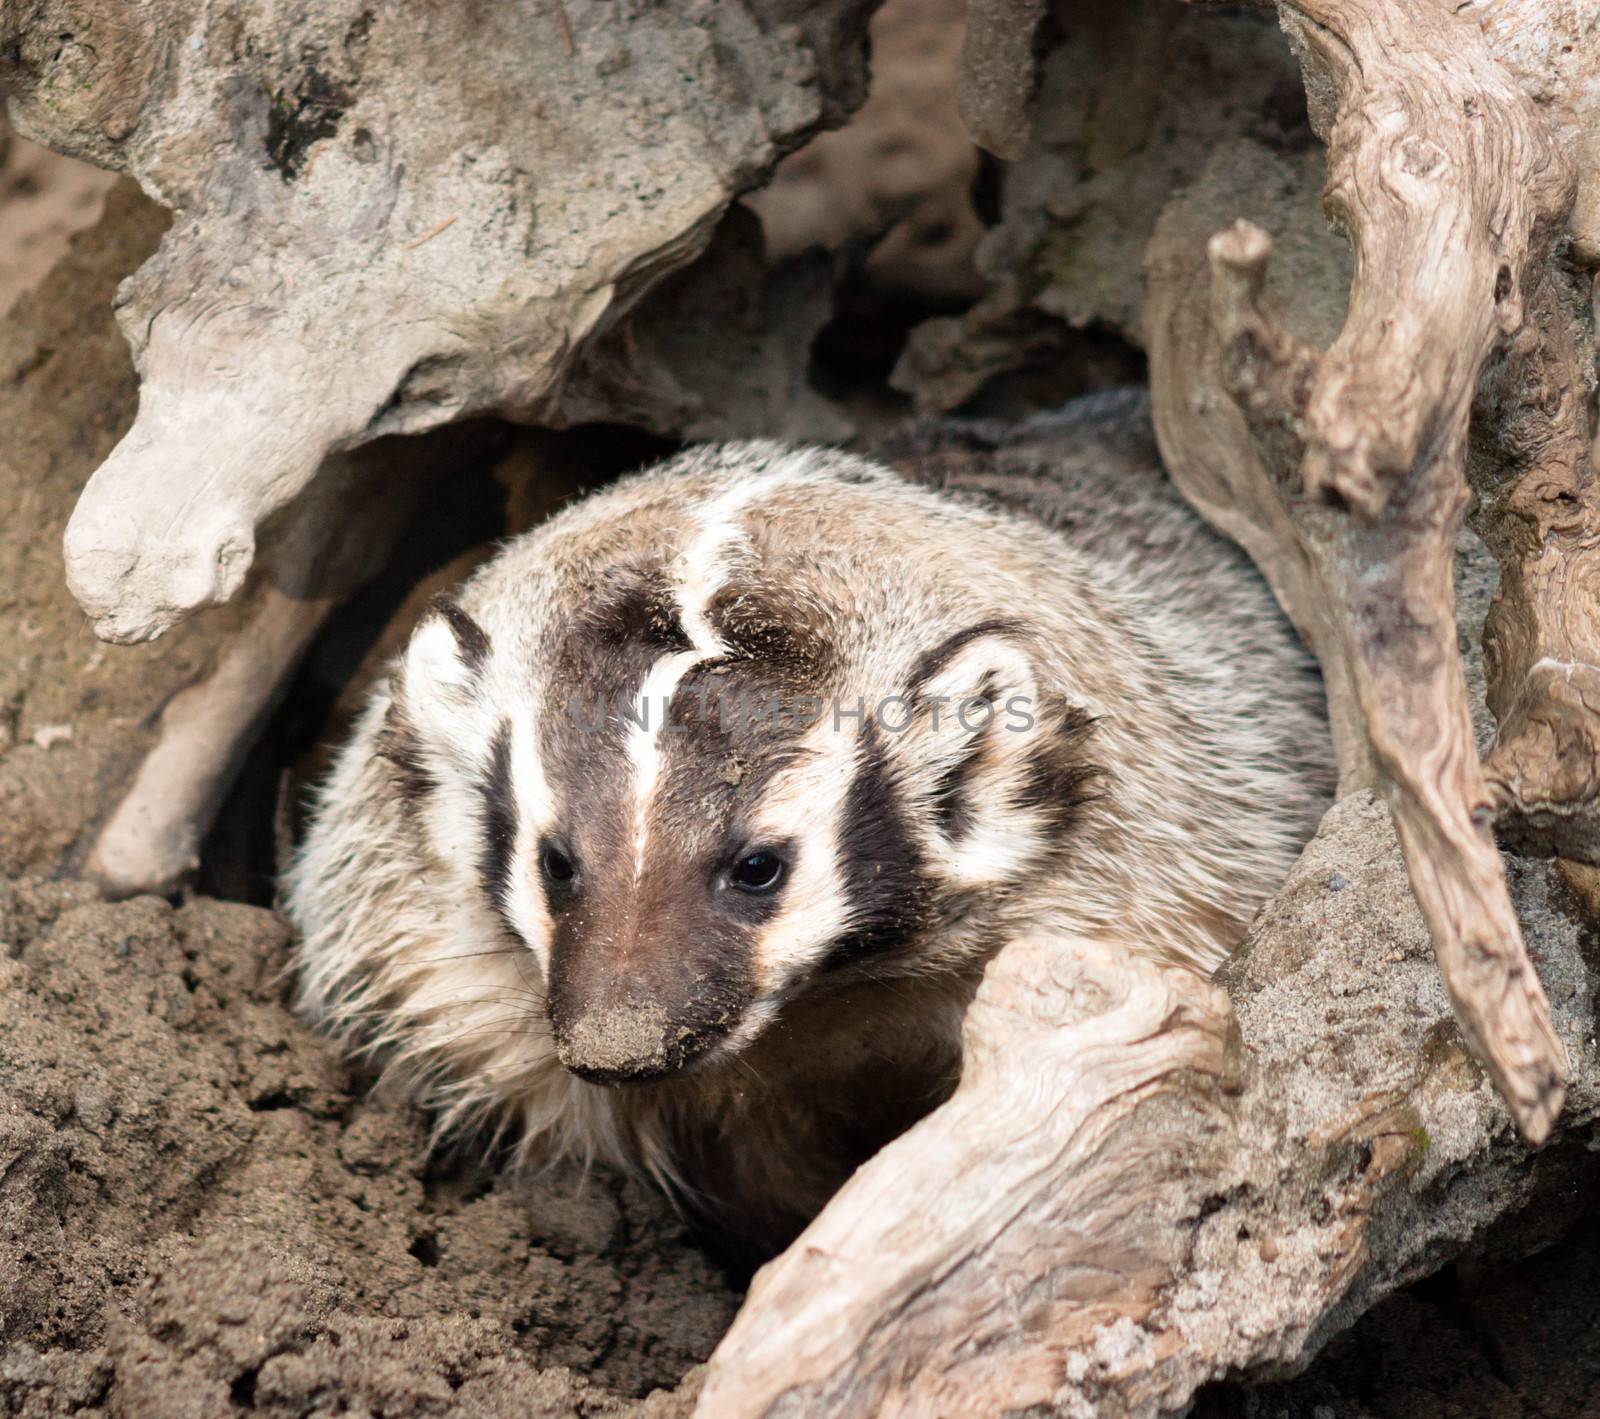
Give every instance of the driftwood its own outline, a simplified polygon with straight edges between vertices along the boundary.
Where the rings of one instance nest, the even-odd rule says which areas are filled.
[[[442,460],[434,439],[386,440],[329,459],[316,483],[292,504],[269,531],[244,624],[206,677],[183,689],[162,707],[155,743],[95,841],[84,871],[112,896],[173,891],[198,868],[202,836],[215,819],[242,763],[297,665],[329,615],[354,588],[379,571],[426,487],[426,464]],[[359,520],[362,537],[349,537],[348,528]]]
[[[104,639],[138,641],[238,592],[254,557],[256,529],[311,483],[327,455],[386,433],[414,433],[478,411],[559,423],[562,389],[588,346],[662,276],[699,253],[731,198],[760,179],[784,149],[861,96],[863,0],[800,7],[760,3],[648,8],[621,22],[612,5],[442,7],[424,14],[344,0],[303,7],[168,0],[141,8],[34,0],[0,16],[0,54],[18,128],[49,145],[131,173],[177,216],[160,253],[123,288],[120,313],[141,375],[140,416],[85,490],[65,540],[68,580]]]
[[[1060,1404],[1074,1360],[1091,1354],[1101,1329],[1147,1320],[1182,1265],[1189,1189],[1172,1186],[1175,1145],[1180,1176],[1207,1188],[1227,1157],[1227,1090],[1242,1063],[1226,995],[1194,974],[1129,963],[1123,942],[1036,940],[1014,942],[996,958],[968,1015],[961,1087],[937,1116],[863,1167],[787,1255],[763,1271],[713,1365],[700,1403],[701,1414],[972,1414]]]
[[[1350,236],[1358,257],[1344,326],[1325,354],[1289,334],[1262,304],[1271,240],[1243,223],[1209,241],[1210,301],[1204,320],[1184,298],[1194,288],[1170,223],[1152,252],[1150,347],[1156,386],[1166,383],[1158,429],[1175,479],[1188,485],[1190,429],[1207,422],[1206,446],[1227,451],[1200,474],[1207,496],[1252,509],[1241,541],[1298,547],[1297,577],[1275,576],[1275,587],[1335,676],[1346,783],[1365,778],[1364,746],[1390,806],[1462,1029],[1531,1139],[1543,1140],[1559,1111],[1566,1064],[1512,910],[1490,825],[1499,807],[1519,840],[1582,855],[1595,811],[1586,737],[1597,729],[1580,696],[1594,656],[1600,606],[1566,594],[1566,572],[1580,572],[1590,440],[1569,308],[1549,260],[1576,187],[1558,132],[1492,53],[1476,20],[1436,9],[1343,1],[1285,8],[1284,21],[1305,62],[1313,121],[1330,144],[1326,209]],[[1490,699],[1503,725],[1486,774],[1478,759],[1456,633],[1450,566],[1467,497],[1466,458],[1472,405],[1490,356],[1497,407],[1480,434],[1519,451],[1508,503],[1559,502],[1537,542],[1507,525],[1518,513],[1482,516],[1511,567],[1496,613]],[[1547,564],[1535,583],[1526,564]]]
[[[1017,159],[984,261],[993,289],[972,313],[919,333],[899,375],[925,407],[959,404],[1051,321],[1112,326],[1144,344],[1164,456],[1190,501],[1255,557],[1325,667],[1345,796],[1220,983],[1133,960],[1128,941],[1014,941],[998,955],[967,1021],[966,1068],[957,1095],[865,1166],[791,1250],[765,1270],[709,1370],[699,1412],[709,1416],[1179,1413],[1207,1379],[1288,1371],[1367,1304],[1444,1260],[1539,1187],[1526,1145],[1588,1126],[1600,1105],[1592,982],[1550,862],[1519,859],[1509,880],[1492,832],[1533,855],[1600,858],[1600,697],[1588,287],[1600,250],[1596,21],[1532,0],[1474,8],[1364,0],[1284,0],[1277,12],[1301,69],[1263,16],[1205,14],[1159,0],[1046,12],[1035,0],[975,0],[963,107],[981,137]],[[856,97],[860,4],[760,5],[628,10],[594,3],[431,12],[425,23],[337,2],[312,7],[312,29],[284,40],[276,11],[168,0],[142,13],[34,0],[0,15],[0,48],[26,129],[50,143],[132,171],[179,214],[161,253],[124,289],[123,313],[144,382],[139,423],[88,487],[67,541],[68,574],[102,636],[139,640],[243,586],[258,533],[358,443],[487,409],[543,422],[619,416],[705,429],[695,345],[646,328],[638,342],[601,342],[658,278],[700,252],[733,193],[757,181],[780,149]],[[96,863],[120,888],[171,881],[217,791],[207,754],[226,764],[321,612],[272,600],[273,577],[317,565],[326,545],[288,536],[280,572],[263,556],[265,650],[241,650],[194,699],[173,703],[170,733],[103,838]],[[1470,488],[1472,525],[1501,565],[1483,668],[1463,661],[1453,581]],[[767,386],[745,408],[769,408],[794,366],[740,358]],[[180,784],[152,845],[149,814],[162,778]],[[429,123],[398,121],[428,73]],[[1498,726],[1488,742],[1468,689],[1479,681]],[[687,65],[703,79],[690,106],[674,76]],[[1322,153],[1292,110],[1303,92]],[[1059,22],[1067,42],[1032,65]],[[688,270],[676,297],[704,301]]]

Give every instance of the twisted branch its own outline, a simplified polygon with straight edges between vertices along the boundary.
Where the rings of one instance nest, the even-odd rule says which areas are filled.
[[[1329,144],[1327,210],[1353,241],[1357,258],[1345,323],[1322,354],[1286,332],[1263,304],[1271,242],[1266,233],[1241,222],[1209,242],[1210,294],[1203,333],[1177,331],[1179,290],[1152,285],[1152,379],[1190,390],[1157,398],[1158,424],[1175,479],[1217,503],[1218,461],[1186,455],[1193,423],[1210,423],[1209,443],[1228,440],[1203,392],[1214,379],[1244,417],[1232,440],[1242,453],[1219,474],[1236,510],[1251,523],[1255,542],[1292,540],[1308,573],[1290,582],[1263,564],[1328,669],[1343,766],[1362,761],[1349,741],[1360,732],[1407,857],[1408,868],[1462,1030],[1530,1140],[1546,1138],[1560,1108],[1568,1064],[1512,909],[1491,825],[1506,788],[1492,788],[1478,760],[1456,631],[1452,574],[1456,534],[1469,496],[1465,473],[1469,418],[1484,366],[1538,314],[1544,261],[1573,196],[1573,176],[1539,111],[1489,52],[1476,24],[1431,6],[1390,6],[1378,0],[1318,0],[1281,9],[1305,66],[1314,119]],[[1527,756],[1528,735],[1513,735],[1500,763]]]

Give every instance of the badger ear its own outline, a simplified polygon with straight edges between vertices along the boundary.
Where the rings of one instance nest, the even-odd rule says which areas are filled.
[[[441,595],[431,598],[409,641],[392,680],[392,698],[400,718],[415,731],[450,745],[459,740],[477,705],[478,692],[491,651],[490,638],[480,625],[456,603]]]
[[[958,887],[997,885],[1015,877],[1046,852],[1058,838],[1091,773],[1082,753],[1089,718],[1043,702],[1033,662],[1015,627],[978,627],[951,638],[920,661],[908,698],[911,712],[901,735],[901,770],[931,869]]]

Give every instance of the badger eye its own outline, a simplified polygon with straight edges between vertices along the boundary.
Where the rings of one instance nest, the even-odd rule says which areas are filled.
[[[729,874],[730,885],[743,892],[757,894],[772,892],[782,880],[785,872],[785,863],[779,855],[772,851],[760,850],[746,855],[735,863]]]
[[[547,843],[542,846],[540,853],[540,866],[545,879],[553,884],[562,885],[570,883],[576,873],[572,858],[554,843]]]

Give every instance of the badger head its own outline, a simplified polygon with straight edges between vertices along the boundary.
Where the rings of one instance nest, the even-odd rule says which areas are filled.
[[[413,636],[395,685],[389,747],[433,856],[538,965],[549,1028],[561,1064],[583,1080],[610,1085],[662,1079],[745,1051],[809,991],[848,990],[851,977],[947,969],[982,945],[962,924],[1023,883],[1062,845],[1073,809],[1086,798],[1085,719],[1041,693],[1029,629],[994,617],[942,624],[915,606],[866,613],[858,601],[720,548],[716,576],[688,585],[681,561],[635,559],[594,569],[582,597],[522,627],[437,602]]]

